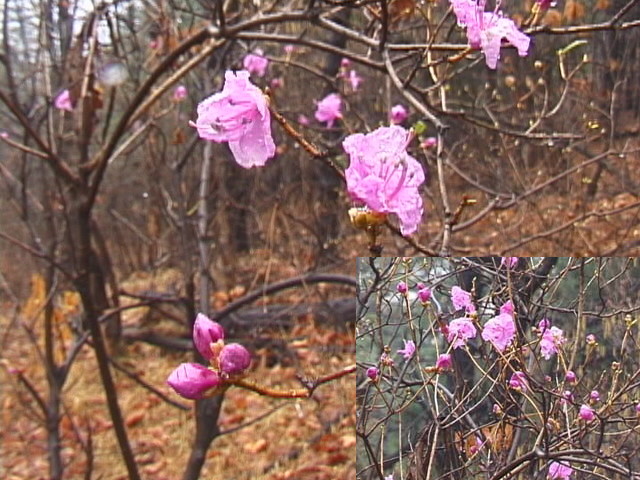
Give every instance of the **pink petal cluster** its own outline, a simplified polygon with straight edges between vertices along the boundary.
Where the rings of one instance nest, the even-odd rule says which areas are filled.
[[[257,76],[262,77],[266,74],[266,71],[269,64],[269,60],[264,57],[264,52],[260,49],[256,49],[254,52],[246,55],[243,60],[243,68],[251,74],[255,73]]]
[[[489,341],[499,352],[503,352],[512,342],[515,337],[516,329],[513,317],[507,313],[502,313],[497,316],[488,320],[484,326],[481,336],[485,341]]]
[[[547,476],[547,480],[568,480],[573,473],[573,469],[571,466],[562,464],[555,461],[550,464]]]
[[[188,93],[187,89],[184,85],[180,85],[174,90],[173,94],[173,98],[172,96],[174,102],[180,102],[184,100],[187,97]]]
[[[423,204],[418,189],[425,179],[424,171],[420,163],[405,151],[411,138],[410,132],[399,126],[381,127],[368,134],[352,134],[343,141],[343,147],[350,158],[350,165],[345,171],[348,192],[354,200],[364,203],[372,211],[385,214],[394,213],[400,219],[401,233],[406,236],[415,232],[421,220],[423,212]]]
[[[519,259],[519,257],[501,257],[501,266],[506,266],[511,269],[515,268],[517,266]]]
[[[456,311],[464,308],[467,313],[475,313],[476,309],[472,302],[471,293],[466,291],[461,288],[457,286],[453,286],[451,292],[451,298],[454,308]]]
[[[411,358],[415,352],[416,348],[415,343],[411,340],[403,340],[404,344],[404,349],[400,349],[397,353],[400,354],[407,360]]]
[[[544,358],[548,360],[553,355],[557,353],[559,347],[566,342],[563,331],[559,327],[552,326],[552,327],[545,329],[542,334],[540,342],[541,353]]]
[[[437,146],[437,139],[438,138],[430,136],[432,137],[427,137],[421,144],[421,148],[429,149],[433,148]]]
[[[375,382],[379,379],[380,372],[378,368],[374,367],[369,367],[366,373],[368,378]]]
[[[523,393],[527,391],[529,387],[528,381],[525,373],[521,371],[515,371],[512,375],[509,381],[509,387],[519,391],[524,392]]]
[[[501,43],[503,38],[507,40],[516,47],[520,56],[526,56],[530,45],[530,38],[519,30],[513,21],[503,16],[502,12],[484,12],[486,0],[450,0],[452,6],[460,26],[466,27],[467,36],[471,47],[481,49],[485,55],[487,66],[492,69],[497,68],[497,62],[500,56]]]
[[[61,110],[69,111],[73,111],[73,106],[69,90],[65,89],[59,94],[57,96],[54,101],[54,106]]]
[[[315,117],[320,122],[326,122],[327,128],[332,128],[336,120],[341,119],[342,117],[341,109],[342,105],[342,98],[336,93],[331,93],[318,102]]]
[[[502,314],[507,314],[513,316],[514,312],[514,306],[512,301],[510,300],[509,300],[501,306],[499,310],[501,315]]]
[[[204,139],[216,142],[228,142],[232,153],[237,163],[244,168],[264,165],[268,159],[275,155],[275,145],[271,134],[270,115],[267,99],[259,89],[249,81],[249,71],[227,71],[225,75],[225,83],[222,91],[211,96],[201,102],[197,108],[198,117],[196,122],[190,121],[190,125],[196,128],[200,137]]]
[[[408,290],[408,286],[407,285],[403,280],[396,285],[396,289],[398,293],[402,294],[406,294]]]
[[[193,338],[194,344],[199,353],[210,362],[210,368],[196,363],[184,363],[178,366],[168,377],[167,382],[178,394],[186,398],[193,399],[201,398],[208,393],[215,393],[217,387],[224,387],[225,383],[230,377],[243,375],[249,367],[251,362],[251,355],[245,347],[236,343],[224,345],[224,331],[222,326],[199,313],[194,323]]]
[[[464,346],[468,340],[475,337],[477,333],[477,330],[472,321],[468,317],[463,317],[451,321],[448,326],[447,339],[452,345],[453,348],[460,348]]]
[[[404,122],[408,117],[408,113],[405,107],[401,104],[397,104],[391,108],[389,115],[390,120],[392,124],[400,124]]]

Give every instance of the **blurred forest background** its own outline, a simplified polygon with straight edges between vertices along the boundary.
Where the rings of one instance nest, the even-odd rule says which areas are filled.
[[[221,449],[208,450],[214,440],[229,439],[229,452],[238,450],[233,435],[224,435],[223,397],[198,403],[196,413],[181,413],[155,392],[149,402],[161,400],[157,417],[180,426],[160,428],[181,447],[145,444],[157,433],[133,413],[154,412],[131,383],[142,379],[165,395],[164,379],[176,363],[190,357],[190,326],[198,310],[219,317],[234,338],[255,342],[257,376],[271,379],[271,368],[290,368],[272,381],[296,385],[295,375],[323,375],[347,365],[353,357],[354,256],[368,254],[366,235],[354,229],[346,215],[350,205],[340,173],[348,162],[340,147],[343,136],[387,124],[391,106],[402,103],[411,113],[404,126],[421,124],[420,140],[435,136],[438,148],[410,147],[429,175],[423,193],[426,220],[412,239],[401,238],[392,217],[381,238],[384,254],[511,252],[515,254],[633,254],[638,252],[638,69],[640,11],[636,1],[561,1],[542,15],[531,15],[534,4],[525,0],[501,5],[534,39],[529,56],[522,58],[504,47],[498,71],[487,70],[481,54],[469,51],[447,3],[408,0],[208,1],[3,1],[1,13],[0,140],[0,277],[3,421],[16,436],[2,446],[6,475],[63,478],[103,474],[105,478],[138,477],[142,468],[157,478],[197,478],[203,467],[211,474],[232,466],[213,462]],[[233,162],[227,145],[203,142],[188,125],[200,100],[221,89],[225,70],[242,68],[244,56],[260,49],[270,62],[266,75],[252,77],[257,86],[270,89],[273,108],[325,154],[315,159],[273,121],[278,153],[266,168],[245,170]],[[252,461],[233,459],[250,470],[235,477],[303,478],[354,478],[353,390],[325,387],[331,400],[303,403],[319,410],[312,428],[278,436],[294,445],[270,449],[263,443],[243,450]],[[332,91],[343,96],[343,119],[330,129],[313,119],[316,102]],[[54,99],[68,89],[73,111],[54,108]],[[326,456],[304,457],[305,445],[324,445]],[[255,442],[268,427],[258,421],[248,435]],[[99,407],[102,417],[82,416],[87,402]],[[291,402],[289,415],[314,419]],[[188,95],[181,102],[173,95],[180,85]],[[353,70],[363,80],[358,86],[350,81]],[[267,450],[259,466],[254,453]],[[24,456],[24,445],[36,450]]]

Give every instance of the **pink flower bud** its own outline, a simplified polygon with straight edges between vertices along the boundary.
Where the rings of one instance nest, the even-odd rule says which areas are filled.
[[[638,414],[640,414],[640,403],[639,403],[635,405],[635,409]]]
[[[176,102],[180,102],[186,98],[188,94],[187,88],[183,85],[179,85],[174,91],[173,96],[173,100]]]
[[[573,472],[573,468],[569,465],[564,465],[558,462],[552,461],[549,467],[547,478],[549,480],[569,480]]]
[[[436,368],[439,370],[443,371],[450,370],[452,367],[452,358],[450,354],[440,354],[437,359],[436,364]]]
[[[591,346],[595,346],[597,345],[597,341],[595,335],[593,334],[588,334],[586,337],[586,341],[587,345]]]
[[[289,55],[293,53],[294,52],[296,48],[295,45],[291,44],[288,44],[284,46],[284,50],[285,54]]]
[[[424,287],[418,290],[418,296],[421,302],[425,303],[429,302],[432,296],[432,291],[428,287]]]
[[[600,401],[600,395],[598,391],[596,390],[594,390],[590,392],[590,400],[594,402],[596,402]]]
[[[347,58],[342,58],[341,62],[341,66],[344,68],[348,67],[351,63],[351,61]]]
[[[421,146],[422,148],[429,149],[433,148],[437,145],[437,141],[436,137],[427,137],[423,142],[422,140]]]
[[[257,76],[262,77],[266,74],[266,71],[269,64],[269,60],[263,56],[263,52],[261,49],[257,49],[252,53],[248,54],[244,57],[243,62],[244,69],[253,74],[255,73]]]
[[[392,107],[389,116],[391,123],[396,124],[400,124],[404,122],[408,117],[408,113],[404,106],[399,104]]]
[[[509,381],[509,387],[515,390],[521,391],[523,393],[527,391],[529,386],[525,373],[521,371],[517,371],[512,374],[512,376]]]
[[[251,361],[251,355],[245,347],[236,343],[230,343],[232,344],[225,345],[220,354],[218,359],[221,372],[231,375],[237,375],[242,374],[249,368]]]
[[[224,331],[221,325],[211,320],[203,314],[199,313],[194,323],[193,338],[194,343],[197,349],[203,357],[209,360],[212,358],[213,354],[211,350],[211,345],[224,338]]]
[[[298,117],[298,123],[305,126],[308,126],[310,122],[309,118],[303,114],[300,114]]]
[[[570,370],[566,372],[565,376],[565,380],[570,383],[574,383],[578,380],[577,379],[576,373]]]
[[[327,128],[332,128],[336,120],[342,118],[341,108],[342,106],[342,100],[339,94],[335,93],[331,93],[318,102],[315,114],[315,118],[320,122],[326,122]]]
[[[176,368],[169,376],[167,382],[178,394],[185,398],[192,399],[202,398],[206,391],[220,385],[221,381],[217,373],[199,364],[191,363],[183,363]]]
[[[583,420],[589,422],[595,419],[595,413],[592,407],[588,406],[590,405],[583,404],[580,408],[579,413],[579,417]]]
[[[371,367],[367,369],[367,377],[373,381],[377,381],[379,377],[380,372],[378,368],[374,367]]]
[[[408,287],[406,283],[402,281],[397,284],[396,289],[400,294],[406,294],[408,290]]]

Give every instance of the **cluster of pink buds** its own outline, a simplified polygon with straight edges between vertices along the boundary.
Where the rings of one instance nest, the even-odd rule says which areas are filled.
[[[177,367],[169,376],[167,382],[179,395],[189,399],[196,399],[217,394],[226,388],[231,381],[243,377],[250,366],[251,360],[251,355],[245,347],[236,343],[224,344],[224,331],[221,325],[211,320],[203,314],[198,314],[194,324],[193,335],[194,344],[202,356],[210,362],[210,366],[206,367],[196,363],[184,363]]]

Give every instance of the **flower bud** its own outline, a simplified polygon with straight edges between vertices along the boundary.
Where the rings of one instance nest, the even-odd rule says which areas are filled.
[[[369,367],[366,372],[367,376],[370,380],[374,382],[378,381],[380,372],[378,368],[374,367]]]
[[[215,343],[219,340],[224,338],[224,331],[221,325],[211,320],[203,314],[199,313],[194,323],[193,338],[194,343],[197,349],[203,357],[209,360],[212,358],[213,354],[211,350],[211,344]]]
[[[236,343],[225,345],[220,354],[218,359],[219,363],[220,371],[231,376],[243,374],[249,367],[251,362],[251,355],[245,347]]]
[[[202,398],[206,391],[211,389],[220,385],[221,381],[217,373],[199,364],[191,363],[183,363],[176,368],[168,377],[167,384],[173,388],[178,394],[185,398],[192,399],[197,399]]]

